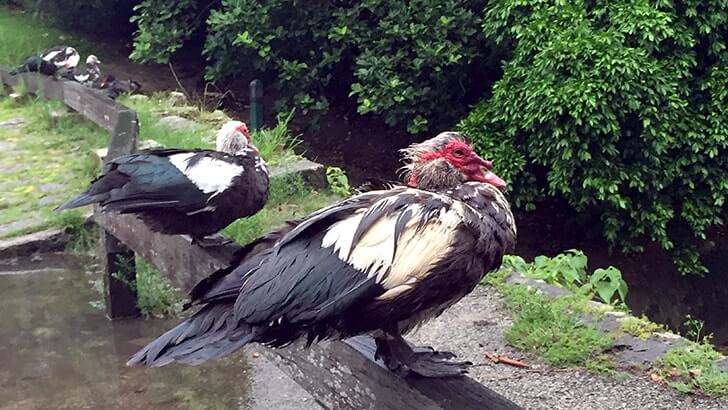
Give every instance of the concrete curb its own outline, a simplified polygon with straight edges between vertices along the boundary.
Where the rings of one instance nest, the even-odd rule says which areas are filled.
[[[18,257],[28,256],[37,253],[44,253],[55,252],[64,250],[68,240],[68,235],[64,230],[55,228],[6,239],[0,240],[0,261]]]

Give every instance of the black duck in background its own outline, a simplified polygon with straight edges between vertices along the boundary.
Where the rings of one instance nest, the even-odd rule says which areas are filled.
[[[26,72],[38,72],[45,75],[51,76],[59,72],[65,72],[73,70],[78,64],[80,60],[80,55],[75,48],[67,46],[57,46],[43,50],[37,54],[26,58],[23,63],[12,69],[8,74],[15,75]]]
[[[102,174],[94,180],[86,191],[57,208],[62,210],[95,203],[102,205],[103,210],[135,214],[154,231],[166,234],[180,234],[189,235],[193,241],[202,245],[221,245],[220,238],[205,238],[218,232],[237,219],[255,214],[264,206],[267,200],[269,183],[268,170],[256,147],[252,144],[247,126],[239,121],[229,121],[217,133],[217,150],[195,149],[156,149],[119,157],[105,164]]]

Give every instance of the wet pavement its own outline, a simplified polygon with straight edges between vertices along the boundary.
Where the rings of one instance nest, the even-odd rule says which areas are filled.
[[[65,258],[45,258],[41,261],[10,266],[0,264],[0,299],[2,303],[0,318],[0,409],[118,408],[131,409],[199,409],[261,408],[292,409],[317,408],[316,404],[294,383],[262,358],[246,358],[243,352],[228,359],[196,367],[177,365],[156,369],[130,368],[125,365],[126,359],[145,343],[171,326],[177,320],[136,320],[108,321],[102,311],[92,307],[91,302],[100,300],[101,296],[91,288],[90,281],[98,277],[96,273],[84,271],[83,263]]]

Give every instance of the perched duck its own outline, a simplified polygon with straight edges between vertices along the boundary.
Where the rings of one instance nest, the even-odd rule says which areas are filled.
[[[101,79],[101,71],[99,66],[101,63],[99,59],[94,55],[89,55],[86,60],[86,63],[84,67],[77,67],[70,71],[64,72],[63,77],[77,82],[90,87],[95,86]]]
[[[141,84],[133,80],[118,80],[112,75],[106,75],[97,82],[96,87],[104,91],[107,96],[112,99],[116,99],[121,93],[136,93],[142,88]]]
[[[359,194],[322,209],[244,248],[238,264],[216,272],[193,289],[191,304],[202,306],[193,316],[146,346],[129,359],[128,365],[162,366],[174,362],[197,364],[229,354],[254,341],[279,348],[303,337],[308,343],[327,338],[345,338],[366,333],[375,337],[378,356],[393,370],[402,375],[412,372],[428,377],[458,376],[464,373],[468,364],[450,361],[447,353],[411,347],[401,336],[427,320],[437,316],[472,290],[485,274],[499,267],[504,253],[515,245],[516,228],[509,204],[500,189],[506,184],[490,171],[492,164],[479,157],[460,133],[446,132],[405,150],[409,184]]]
[[[24,62],[9,72],[12,76],[24,72],[39,72],[45,75],[52,75],[61,70],[72,70],[77,66],[80,60],[80,55],[75,48],[66,46],[56,46],[42,51],[38,54],[26,58]]]
[[[170,149],[152,150],[119,157],[106,163],[100,176],[95,179],[86,191],[56,209],[61,210],[97,203],[105,209],[122,213],[134,213],[155,231],[167,234],[187,234],[193,241],[202,245],[220,245],[219,239],[205,237],[214,234],[239,218],[252,215],[259,211],[267,201],[269,177],[267,168],[257,149],[250,141],[250,134],[246,125],[239,121],[229,121],[217,133],[217,151],[198,149]]]

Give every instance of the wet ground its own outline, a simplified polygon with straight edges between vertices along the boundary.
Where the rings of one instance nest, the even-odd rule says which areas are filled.
[[[205,408],[210,409],[318,408],[311,399],[295,384],[262,358],[247,357],[243,352],[225,360],[201,366],[170,366],[158,369],[130,368],[125,365],[126,359],[140,347],[171,326],[175,320],[127,320],[111,322],[92,303],[101,299],[100,294],[92,289],[89,282],[97,278],[98,274],[84,268],[86,263],[62,257],[50,257],[42,260],[12,265],[0,265],[0,299],[3,305],[0,320],[0,409],[92,408],[157,409]]]

